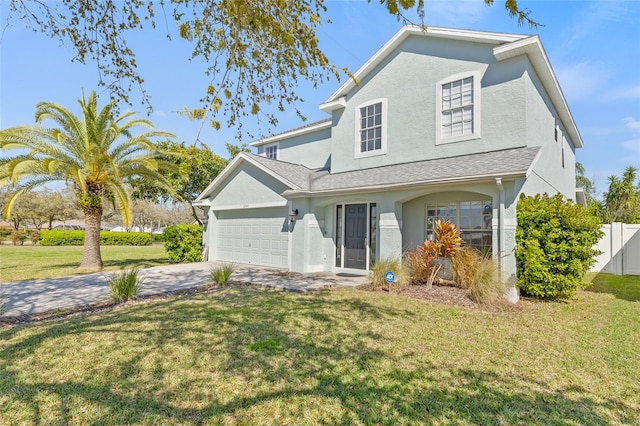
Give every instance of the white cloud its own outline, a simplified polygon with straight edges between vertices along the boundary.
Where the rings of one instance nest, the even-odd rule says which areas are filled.
[[[640,129],[640,121],[638,121],[633,117],[627,117],[623,118],[623,120],[625,122],[625,126],[630,129]]]
[[[634,153],[630,156],[632,157],[627,160],[635,161],[636,162],[640,162],[640,137],[636,137],[636,138],[622,142],[620,145],[621,146],[633,152]]]
[[[600,89],[608,79],[608,72],[600,67],[602,66],[587,60],[565,65],[560,65],[555,68],[555,73],[565,96],[568,99],[569,103],[585,99],[590,97]]]

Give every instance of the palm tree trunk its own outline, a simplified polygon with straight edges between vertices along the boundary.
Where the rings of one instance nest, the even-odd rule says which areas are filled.
[[[79,268],[100,270],[103,266],[100,249],[100,232],[102,212],[102,208],[91,208],[86,210],[85,211],[85,231],[83,257]]]

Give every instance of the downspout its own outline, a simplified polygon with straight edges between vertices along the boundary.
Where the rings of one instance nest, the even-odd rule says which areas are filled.
[[[504,189],[501,178],[496,178],[496,184],[499,190],[499,199],[498,222],[498,232],[499,264],[499,268],[501,275],[503,270],[504,242],[504,199]]]

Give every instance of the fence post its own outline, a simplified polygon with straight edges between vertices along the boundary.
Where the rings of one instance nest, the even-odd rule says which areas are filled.
[[[612,260],[611,258],[612,274],[615,275],[623,275],[623,223],[617,222],[613,222],[611,225],[611,252]]]

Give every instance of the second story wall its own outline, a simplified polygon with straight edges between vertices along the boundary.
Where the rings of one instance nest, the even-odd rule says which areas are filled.
[[[526,101],[526,138],[528,146],[538,146],[542,147],[539,158],[532,170],[529,186],[536,182],[534,187],[525,187],[524,191],[529,194],[545,192],[551,194],[558,192],[562,193],[566,198],[575,199],[575,147],[548,95],[533,69],[529,66],[524,75],[527,96]]]
[[[525,77],[529,64],[525,55],[497,63],[493,55],[494,45],[420,36],[410,36],[371,72],[347,95],[346,107],[333,112],[333,126],[331,141],[331,164],[333,173],[397,163],[416,161],[526,146],[527,120],[527,93]],[[442,101],[443,85],[450,81],[463,81],[472,78],[474,105],[473,125],[478,129],[477,134],[454,141],[442,140],[437,133],[443,124],[437,120],[442,115],[438,105]],[[374,149],[364,155],[359,155],[361,108],[374,105],[367,119],[373,116],[375,122],[378,108],[382,114],[381,150],[375,149],[376,133],[372,133]]]
[[[311,132],[305,133],[279,140],[279,141],[262,145],[257,148],[257,155],[265,155],[266,148],[275,146],[277,154],[276,159],[295,164],[300,164],[312,169],[320,169],[330,166],[331,160],[331,129],[328,125],[326,128]]]

